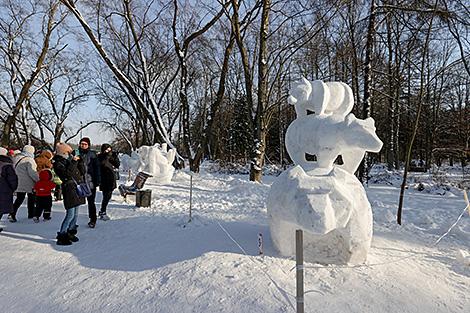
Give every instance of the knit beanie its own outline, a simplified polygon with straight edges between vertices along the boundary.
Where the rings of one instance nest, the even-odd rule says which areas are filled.
[[[24,146],[22,151],[29,154],[34,155],[35,149],[33,146],[29,145],[26,145]]]
[[[8,150],[2,147],[0,147],[0,155],[3,156],[7,156],[8,154]]]
[[[87,137],[82,137],[84,138],[80,139],[79,144],[82,142],[86,142],[88,145],[89,147],[91,144],[90,139]]]
[[[53,155],[53,153],[52,152],[48,150],[44,150],[40,155],[48,159],[52,159]]]
[[[67,154],[68,153],[72,152],[73,150],[68,144],[64,143],[58,143],[56,146],[56,153],[63,156]]]
[[[101,149],[101,153],[104,153],[106,150],[107,149],[111,147],[109,144],[105,143],[103,145],[102,143]]]

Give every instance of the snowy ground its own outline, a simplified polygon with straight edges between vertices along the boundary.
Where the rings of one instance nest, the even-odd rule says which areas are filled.
[[[247,182],[247,176],[202,174],[193,178],[193,221],[188,224],[189,192],[189,175],[179,172],[173,183],[161,186],[148,184],[153,190],[152,208],[135,209],[130,198],[127,204],[116,193],[108,211],[112,220],[98,223],[95,229],[86,228],[87,216],[85,205],[80,208],[78,243],[65,247],[55,245],[55,235],[64,213],[60,203],[54,204],[52,221],[35,224],[25,216],[26,207],[20,208],[18,223],[0,222],[7,227],[0,235],[0,313],[32,312],[36,313],[89,312],[160,312],[164,313],[201,312],[231,312],[238,313],[295,312],[295,261],[278,256],[271,245],[266,215],[265,201],[273,176],[266,176],[264,185]],[[371,185],[367,191],[374,213],[374,237],[367,265],[351,267],[305,264],[305,311],[311,312],[470,312],[470,268],[459,256],[459,251],[470,252],[470,218],[467,212],[454,229],[436,247],[432,244],[446,231],[462,212],[465,205],[462,194],[448,192],[443,196],[407,190],[402,227],[395,224],[395,216],[399,190],[395,186]],[[265,257],[258,256],[257,233],[263,234]]]

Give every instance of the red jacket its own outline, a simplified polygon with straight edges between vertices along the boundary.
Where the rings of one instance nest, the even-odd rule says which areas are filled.
[[[55,188],[56,184],[51,181],[53,177],[53,176],[50,170],[46,169],[39,172],[39,181],[35,183],[34,188],[34,190],[36,194],[36,196],[42,197],[51,196],[51,191]]]

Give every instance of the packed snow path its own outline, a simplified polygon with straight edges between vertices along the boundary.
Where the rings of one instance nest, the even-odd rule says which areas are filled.
[[[279,257],[270,243],[265,204],[272,177],[266,177],[266,184],[249,183],[246,176],[229,176],[202,174],[193,179],[193,221],[187,225],[189,204],[189,175],[178,173],[174,182],[167,185],[145,185],[153,190],[153,207],[135,209],[130,198],[128,204],[115,194],[108,210],[112,220],[98,223],[96,229],[88,229],[86,205],[80,208],[78,243],[65,247],[55,245],[55,236],[64,215],[61,203],[54,203],[52,220],[35,224],[26,218],[26,206],[20,207],[18,223],[0,222],[7,227],[0,235],[0,313],[25,312],[45,313],[80,312],[158,312],[167,313],[198,312],[210,313],[231,312],[238,313],[295,312],[295,261]],[[305,312],[468,312],[470,305],[470,268],[456,259],[457,251],[470,251],[470,218],[467,214],[437,247],[432,244],[455,220],[465,205],[461,195],[438,196],[407,191],[402,228],[394,223],[398,188],[374,185],[366,189],[374,212],[374,236],[367,264],[353,267],[327,266],[305,263]],[[263,233],[265,257],[258,256],[258,233]]]

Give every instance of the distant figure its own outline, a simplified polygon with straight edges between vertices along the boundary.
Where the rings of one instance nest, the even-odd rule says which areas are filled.
[[[35,147],[29,145],[25,145],[21,153],[20,153],[13,159],[15,171],[18,177],[18,186],[16,190],[16,198],[13,204],[13,212],[9,216],[10,222],[17,222],[16,215],[19,208],[23,202],[27,193],[28,197],[27,203],[28,213],[28,218],[32,219],[34,215],[35,197],[33,190],[34,185],[39,179],[37,168],[34,158]]]
[[[57,245],[69,245],[80,240],[76,236],[78,227],[77,222],[79,206],[85,203],[85,198],[79,197],[77,193],[77,184],[84,181],[85,167],[82,159],[78,156],[72,156],[72,148],[68,145],[64,143],[59,143],[56,147],[56,154],[54,158],[54,172],[58,175],[62,182],[63,200],[64,207],[66,210],[66,214],[62,223],[60,230],[57,234]]]
[[[85,176],[88,183],[90,187],[92,193],[87,199],[88,206],[89,220],[88,226],[91,228],[95,228],[97,218],[95,201],[96,193],[96,188],[100,185],[101,181],[100,169],[100,165],[95,151],[90,150],[90,139],[87,137],[83,137],[79,142],[78,154],[83,161],[85,168]]]
[[[53,177],[52,172],[48,169],[43,169],[39,174],[39,181],[34,185],[34,189],[36,196],[36,202],[35,213],[33,219],[34,223],[38,223],[41,215],[43,214],[44,220],[51,220],[52,197],[51,193],[56,186],[56,184],[52,182]]]
[[[18,178],[13,167],[12,161],[8,154],[8,150],[0,146],[0,221],[4,213],[5,214],[11,214],[13,210],[13,192],[17,189],[18,183]],[[4,229],[0,227],[0,233]]]
[[[112,151],[112,147],[108,144],[104,143],[101,147],[101,152],[98,157],[100,164],[101,179],[100,190],[103,195],[103,197],[99,214],[100,219],[105,221],[110,219],[106,212],[107,210],[107,206],[112,196],[113,190],[117,188],[116,177],[115,173],[119,169],[120,161],[116,152]]]
[[[53,178],[53,182],[56,186],[54,190],[54,199],[55,201],[59,201],[62,200],[62,193],[61,186],[62,182],[58,176],[56,175],[54,170],[52,169]]]

